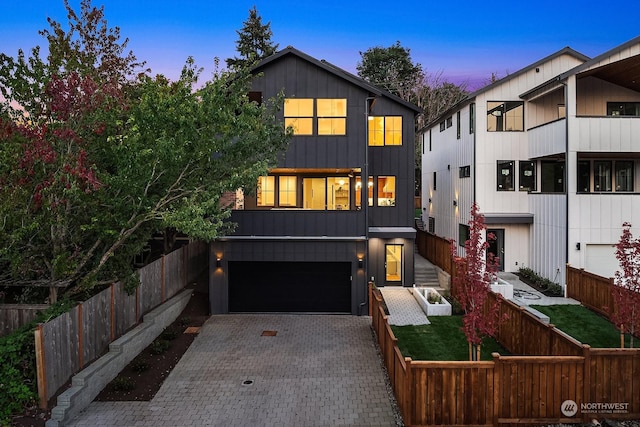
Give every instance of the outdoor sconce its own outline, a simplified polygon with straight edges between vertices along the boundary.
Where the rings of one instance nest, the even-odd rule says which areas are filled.
[[[580,250],[581,249],[581,245],[580,242],[577,242],[576,245],[576,250]]]
[[[219,257],[217,257],[216,262],[216,266],[217,268],[221,268],[221,258]]]
[[[364,261],[362,257],[359,257],[358,260],[358,268],[361,269],[364,267]]]
[[[458,203],[457,204],[457,200],[454,199],[453,202],[453,206],[456,207],[457,207]]]
[[[428,200],[429,203],[432,203],[432,199],[430,197]]]

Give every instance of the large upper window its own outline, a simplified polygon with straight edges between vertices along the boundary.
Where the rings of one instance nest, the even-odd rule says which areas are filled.
[[[514,161],[497,161],[497,191],[514,191]]]
[[[368,121],[368,146],[402,145],[402,116],[369,116]]]
[[[284,101],[284,113],[285,127],[292,127],[295,135],[314,135],[314,118],[317,117],[317,135],[346,135],[347,99],[319,99],[315,100],[312,98],[286,98]]]
[[[614,116],[640,116],[640,102],[607,102],[607,115]]]
[[[607,192],[612,191],[612,161],[594,161],[594,188],[596,192],[602,191]]]
[[[284,113],[285,127],[292,127],[295,135],[313,135],[313,99],[305,98],[288,98],[284,100]]]
[[[564,174],[564,169],[565,165],[564,161],[541,161],[541,191],[548,193],[561,193],[565,191],[564,181],[565,183]]]
[[[634,191],[633,180],[634,180],[633,167],[633,161],[615,161],[615,191],[624,192],[630,192]]]
[[[536,189],[535,167],[535,163],[532,161],[519,161],[519,191],[535,191]]]
[[[487,131],[524,131],[524,103],[521,101],[487,101]]]
[[[346,99],[317,99],[318,132],[318,135],[346,135],[346,128],[347,104]]]

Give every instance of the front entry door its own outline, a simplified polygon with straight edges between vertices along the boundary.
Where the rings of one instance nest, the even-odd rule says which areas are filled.
[[[402,276],[403,268],[402,262],[403,258],[403,245],[395,244],[387,244],[385,247],[385,281],[389,284],[396,284],[401,285],[403,280]]]
[[[495,257],[499,257],[498,271],[504,271],[504,258],[505,254],[504,245],[504,229],[488,229],[487,234],[491,233],[495,235],[496,239],[489,242],[488,253],[493,253]]]

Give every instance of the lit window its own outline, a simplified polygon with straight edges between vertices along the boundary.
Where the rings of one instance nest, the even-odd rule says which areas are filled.
[[[498,131],[524,131],[524,103],[521,101],[507,101],[503,102],[497,101],[487,101],[487,131],[493,132]]]
[[[349,195],[350,190],[349,183],[349,177],[329,177],[327,180],[327,191],[328,193],[327,210],[350,210]]]
[[[295,176],[279,176],[279,206],[296,206],[297,202],[296,201],[297,192],[296,189],[297,184],[297,180]]]
[[[402,145],[402,116],[369,116],[368,121],[369,127],[368,146]]]
[[[377,206],[395,206],[396,192],[396,180],[395,176],[380,176],[377,180]]]
[[[275,198],[275,176],[262,176],[258,178],[257,195],[257,206],[274,206]]]
[[[347,99],[317,99],[318,132],[318,135],[346,135]]]
[[[514,161],[497,161],[497,191],[514,191]]]
[[[313,135],[313,99],[301,98],[288,98],[284,100],[284,109],[285,127],[292,127],[295,135]]]
[[[535,167],[535,163],[531,161],[520,161],[519,164],[520,171],[519,178],[519,191],[536,191]]]

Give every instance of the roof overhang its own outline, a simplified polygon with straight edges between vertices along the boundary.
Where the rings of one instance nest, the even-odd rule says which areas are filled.
[[[369,227],[369,237],[378,238],[398,238],[415,239],[417,233],[415,229],[411,227]]]
[[[486,225],[505,224],[533,224],[534,215],[531,213],[484,213],[484,221]]]

